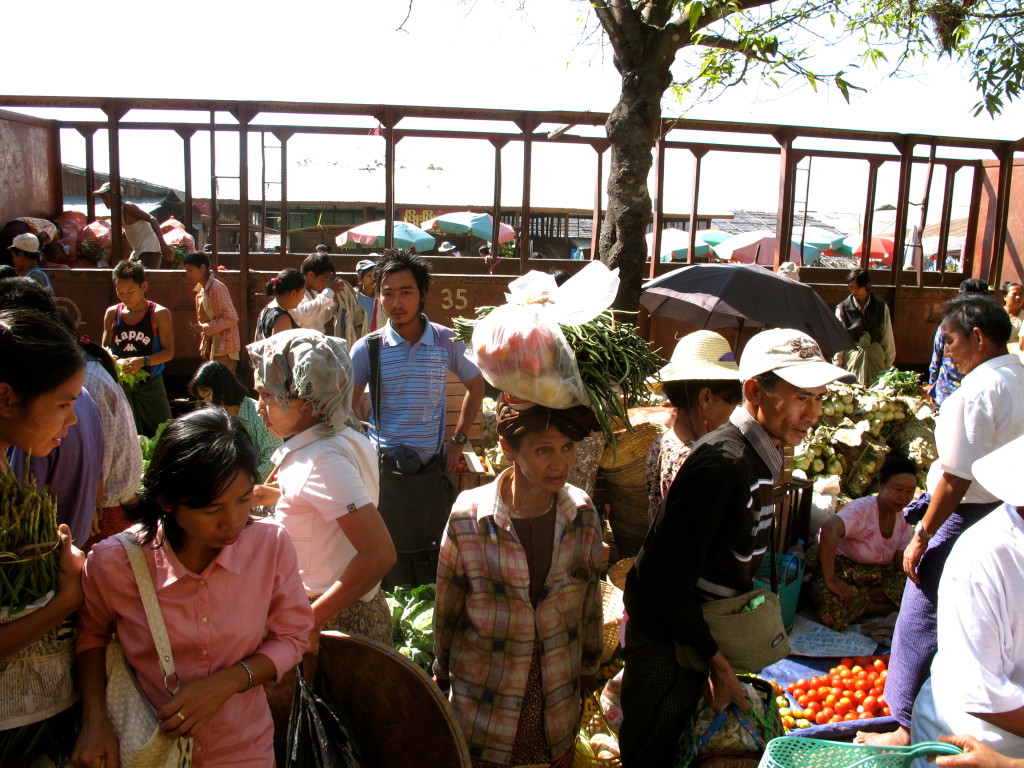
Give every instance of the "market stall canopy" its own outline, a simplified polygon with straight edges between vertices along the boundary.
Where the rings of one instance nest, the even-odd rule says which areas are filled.
[[[440,231],[459,234],[469,233],[484,240],[490,241],[493,234],[493,219],[489,213],[478,213],[470,211],[462,211],[445,214],[422,222],[421,227],[424,230],[436,229]],[[509,225],[499,222],[499,244],[515,239],[515,231]]]
[[[829,307],[810,287],[759,266],[738,264],[697,264],[672,271],[648,283],[641,294],[640,304],[652,315],[678,320],[698,328],[710,329],[747,326],[792,328],[805,332],[817,341],[825,355],[829,357],[851,347],[849,335]]]
[[[340,234],[335,241],[339,248],[350,242],[373,247],[383,247],[385,242],[385,228],[386,222],[382,220],[376,220],[359,225]],[[415,247],[417,251],[426,251],[432,249],[436,244],[435,238],[416,226],[405,222],[395,221],[393,225],[393,240],[395,247],[404,248]]]
[[[744,264],[773,264],[777,238],[776,233],[768,230],[755,230],[736,235],[715,246],[714,250],[719,259]],[[800,251],[796,244],[791,243],[788,250],[783,249],[783,261],[790,261],[801,266],[803,262]]]
[[[660,246],[659,261],[668,262],[675,260],[685,260],[688,254],[690,241],[690,232],[676,228],[667,228],[662,230]],[[694,252],[696,256],[707,256],[710,252],[710,245],[701,239],[698,231],[696,245]],[[645,235],[648,255],[654,252],[654,234],[653,230]]]

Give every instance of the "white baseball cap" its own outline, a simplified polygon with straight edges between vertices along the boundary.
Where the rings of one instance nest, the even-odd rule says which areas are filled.
[[[816,341],[806,334],[796,330],[779,328],[762,331],[751,338],[742,352],[739,364],[740,377],[743,381],[768,372],[773,372],[784,380],[797,387],[815,388],[837,381],[851,382],[857,380],[855,375],[826,361]]]
[[[27,253],[38,253],[40,249],[40,244],[37,236],[30,233],[25,233],[15,236],[10,246],[8,246],[8,250],[15,249]]]

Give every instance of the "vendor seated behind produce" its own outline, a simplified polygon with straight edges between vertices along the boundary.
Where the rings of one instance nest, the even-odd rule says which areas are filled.
[[[878,495],[854,499],[824,524],[818,534],[818,543],[807,550],[807,564],[818,573],[812,584],[811,593],[819,621],[838,631],[843,631],[862,617],[890,613],[899,608],[906,580],[902,567],[903,551],[912,538],[913,530],[901,512],[912,501],[916,485],[916,464],[899,452],[886,455],[879,474],[880,489]]]

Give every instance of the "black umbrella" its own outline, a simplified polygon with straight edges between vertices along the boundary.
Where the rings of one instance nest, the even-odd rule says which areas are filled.
[[[711,329],[731,327],[757,326],[791,328],[803,331],[817,341],[825,355],[830,356],[853,347],[848,333],[825,302],[808,286],[756,265],[734,264],[697,264],[672,271],[650,282],[644,287],[640,301],[650,314],[678,320],[698,328]]]

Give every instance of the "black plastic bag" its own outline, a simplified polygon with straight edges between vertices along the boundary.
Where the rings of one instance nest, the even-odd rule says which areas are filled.
[[[317,694],[305,680],[300,665],[296,676],[297,680],[288,728],[287,743],[288,747],[287,768],[366,768],[366,764],[356,742],[352,725],[338,704]]]

